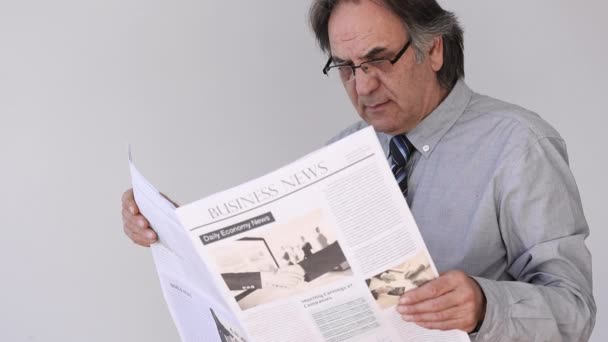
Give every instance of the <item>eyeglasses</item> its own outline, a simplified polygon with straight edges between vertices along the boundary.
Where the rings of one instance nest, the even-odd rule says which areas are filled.
[[[333,61],[332,57],[330,57],[323,69],[324,74],[332,78],[339,76],[343,82],[347,82],[353,80],[355,76],[356,69],[360,68],[366,74],[370,73],[376,76],[378,72],[383,73],[390,72],[392,65],[394,65],[406,51],[410,45],[410,40],[408,40],[404,47],[401,49],[393,59],[384,58],[372,60],[355,65],[349,64],[330,65]]]

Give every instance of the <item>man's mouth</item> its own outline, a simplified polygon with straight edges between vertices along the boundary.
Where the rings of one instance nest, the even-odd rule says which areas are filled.
[[[382,110],[389,102],[389,100],[385,100],[387,101],[372,103],[374,104],[365,104],[364,107],[365,111],[368,112],[377,112]]]

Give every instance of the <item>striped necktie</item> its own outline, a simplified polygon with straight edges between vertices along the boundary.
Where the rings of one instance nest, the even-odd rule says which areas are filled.
[[[389,146],[389,158],[392,172],[394,175],[405,198],[407,199],[408,187],[408,171],[406,168],[407,160],[415,150],[411,143],[404,134],[401,134],[393,137],[390,141]]]

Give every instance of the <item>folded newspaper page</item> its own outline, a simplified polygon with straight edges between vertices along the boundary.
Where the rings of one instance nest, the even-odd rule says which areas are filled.
[[[130,166],[134,195],[141,212],[147,218],[159,237],[159,241],[151,246],[152,253],[163,293],[165,299],[182,341],[204,341],[215,342],[232,341],[236,342],[251,341],[246,339],[240,321],[230,308],[211,278],[211,274],[205,264],[198,255],[186,231],[180,223],[175,212],[175,206],[158,192],[138,171],[131,161]]]
[[[265,176],[176,209],[131,166],[135,200],[158,234],[159,240],[152,249],[164,295],[183,341],[247,341],[251,342],[286,341],[470,341],[467,334],[458,330],[446,331],[430,330],[402,320],[396,309],[397,300],[403,293],[437,277],[438,273],[391,171],[375,133],[370,127],[323,148]]]

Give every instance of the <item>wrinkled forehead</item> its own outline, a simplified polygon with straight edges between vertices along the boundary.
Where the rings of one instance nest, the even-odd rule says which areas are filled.
[[[333,10],[328,23],[328,32],[331,52],[332,56],[345,60],[352,60],[363,57],[367,51],[377,47],[389,48],[403,44],[406,34],[405,26],[400,18],[388,9],[380,2],[367,0],[359,1],[341,1]]]

